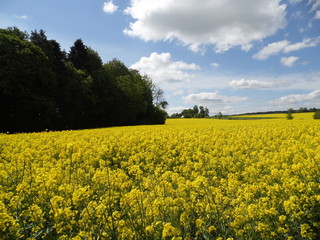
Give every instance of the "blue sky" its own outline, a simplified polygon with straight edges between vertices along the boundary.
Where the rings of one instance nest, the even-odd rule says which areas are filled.
[[[289,108],[310,107],[320,107],[320,0],[234,0],[115,0],[111,1],[89,0],[0,0],[0,28],[15,26],[25,31],[45,30],[49,39],[56,39],[67,52],[75,40],[81,38],[85,44],[97,51],[105,63],[115,58],[151,77],[156,84],[164,90],[166,100],[170,103],[167,110],[171,114],[196,105],[208,107],[212,116],[220,112],[227,114],[275,110],[285,110]]]

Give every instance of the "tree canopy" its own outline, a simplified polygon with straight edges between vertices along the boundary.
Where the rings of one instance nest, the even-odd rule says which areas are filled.
[[[0,132],[27,132],[34,131],[90,128],[122,125],[145,124],[164,124],[167,112],[160,106],[164,105],[155,104],[154,93],[155,85],[148,76],[142,76],[137,70],[129,69],[120,60],[116,59],[104,64],[97,52],[85,45],[81,39],[76,40],[68,53],[61,49],[60,44],[54,40],[48,40],[44,30],[33,31],[30,35],[15,28],[0,29],[0,109],[1,113],[0,124]]]

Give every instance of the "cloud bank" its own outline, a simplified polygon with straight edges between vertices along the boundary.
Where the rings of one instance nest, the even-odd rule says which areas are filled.
[[[244,97],[232,96],[228,97],[228,96],[221,95],[216,91],[214,92],[206,92],[196,93],[190,94],[182,98],[186,103],[199,104],[209,104],[207,105],[218,103],[218,104],[239,102],[240,101],[244,101],[248,99],[249,98]]]
[[[316,90],[315,90],[309,93],[303,94],[295,94],[284,96],[276,100],[271,102],[273,104],[289,104],[307,102],[318,102],[320,99],[320,89]]]
[[[229,82],[229,86],[236,89],[271,89],[273,88],[282,86],[283,84],[279,82],[273,82],[254,80],[241,79],[239,80],[231,80],[233,81]]]
[[[286,26],[285,13],[285,5],[280,4],[281,0],[257,0],[253,1],[247,0],[239,0],[235,1],[229,0],[202,0],[201,3],[197,0],[180,1],[170,0],[131,0],[131,5],[125,9],[125,13],[131,16],[135,20],[123,31],[127,35],[140,38],[146,41],[177,40],[191,49],[196,52],[200,51],[206,45],[213,45],[216,52],[223,52],[239,45],[243,50],[249,50],[253,42],[275,34],[278,30]]]

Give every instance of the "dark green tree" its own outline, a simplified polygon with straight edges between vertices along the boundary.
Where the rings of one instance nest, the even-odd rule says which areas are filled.
[[[123,94],[124,98],[124,102],[120,107],[125,114],[125,118],[132,124],[139,124],[162,123],[164,122],[167,114],[160,106],[157,102],[161,98],[155,99],[154,90],[156,87],[148,76],[143,76],[136,70],[128,69],[121,61],[114,59],[103,66],[108,73],[109,77],[115,81],[116,86],[120,89]]]
[[[57,106],[52,96],[51,91],[56,88],[56,84],[54,76],[47,58],[41,49],[32,43],[14,36],[0,32],[0,92],[1,130],[10,131],[26,131],[43,130],[53,128],[56,115],[56,110]]]
[[[138,124],[161,124],[165,122],[166,116],[165,108],[168,104],[163,98],[156,105],[153,93],[155,85],[148,76],[142,76],[137,70],[129,69],[120,61],[115,59],[104,65],[98,53],[83,43],[81,39],[76,40],[68,54],[61,50],[60,44],[54,40],[48,40],[44,30],[32,31],[30,36],[16,28],[0,29],[0,110],[2,114],[0,121],[0,131],[39,131],[47,129],[73,129]],[[163,95],[163,90],[159,90]]]
[[[89,74],[94,75],[95,72],[98,71],[102,70],[103,66],[102,60],[101,59],[98,53],[91,48],[89,46],[87,49],[87,58],[85,64],[85,69]]]
[[[219,119],[222,119],[223,118],[223,114],[220,112],[219,112],[216,117]]]
[[[292,115],[292,111],[294,110],[290,109],[289,109],[286,114],[286,118],[287,120],[291,120],[295,117]]]
[[[209,116],[209,112],[208,108],[205,108],[202,106],[199,107],[200,110],[198,114],[197,113],[197,117],[202,118],[210,117]]]
[[[67,125],[70,126],[70,123],[67,124],[67,120],[68,116],[72,114],[71,108],[69,105],[73,103],[67,101],[67,96],[72,92],[66,92],[69,91],[68,86],[69,85],[68,81],[72,81],[69,76],[68,69],[66,65],[67,60],[66,56],[66,52],[61,50],[60,44],[54,40],[48,40],[44,30],[40,30],[39,32],[35,30],[31,32],[30,41],[39,47],[40,47],[47,57],[52,71],[54,74],[55,79],[57,83],[57,87],[51,91],[51,94],[55,100],[58,106],[56,110],[57,120],[55,128],[62,129],[66,127]]]
[[[299,113],[308,112],[308,109],[305,107],[301,107],[296,111]]]
[[[120,76],[132,75],[132,74],[129,69],[125,66],[125,64],[121,62],[121,61],[117,59],[112,59],[114,60],[107,62],[109,63],[104,64],[104,67],[112,79],[115,79]]]
[[[199,112],[199,109],[197,105],[196,104],[193,108],[194,113],[196,116]]]
[[[20,30],[16,27],[9,27],[5,29],[0,29],[0,35],[1,33],[9,35],[16,37],[21,40],[28,40],[29,38],[29,36],[27,32],[24,32]]]
[[[191,118],[195,117],[195,115],[193,109],[184,109],[181,113],[182,117],[187,118]]]
[[[80,69],[86,72],[87,74],[92,75],[97,71],[98,71],[102,70],[103,64],[101,59],[97,52],[92,49],[91,48],[86,46],[81,39],[79,39],[74,42],[74,44],[70,49],[70,51],[68,55],[68,60],[71,61],[76,69]]]
[[[70,49],[70,51],[68,55],[68,60],[71,61],[76,69],[80,69],[85,70],[86,68],[86,61],[88,57],[88,54],[87,47],[86,47],[81,39],[79,39],[75,41],[74,44]]]
[[[320,110],[315,110],[313,117],[315,119],[320,119]]]
[[[171,115],[170,118],[181,118],[182,116],[182,114],[180,113],[175,113]]]
[[[61,50],[60,44],[57,41],[53,40],[48,40],[46,34],[45,36],[45,31],[41,30],[38,33],[35,29],[35,31],[32,31],[30,37],[30,41],[36,45],[41,48],[41,49],[45,54],[48,57],[50,64],[54,71],[57,75],[64,74],[65,74],[66,68],[65,64],[67,60],[66,53],[66,52]]]
[[[208,108],[204,108],[203,106],[198,107],[196,104],[194,107],[189,109],[185,109],[179,114],[175,114],[172,116],[170,117],[178,118],[176,117],[193,118],[202,118],[209,117],[209,112]]]

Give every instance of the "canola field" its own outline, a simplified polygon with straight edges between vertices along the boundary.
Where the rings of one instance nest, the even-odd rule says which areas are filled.
[[[320,239],[320,122],[312,119],[311,115],[296,115],[293,121],[282,118],[263,120],[169,119],[165,125],[121,127],[86,130],[5,135],[0,133],[0,239],[182,239]]]

